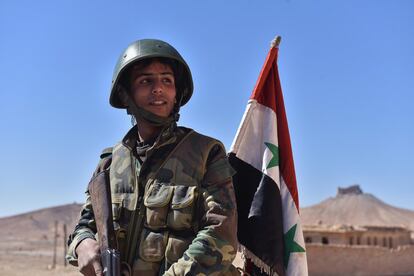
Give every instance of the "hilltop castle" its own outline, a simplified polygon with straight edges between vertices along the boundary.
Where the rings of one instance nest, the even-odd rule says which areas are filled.
[[[385,203],[374,196],[363,192],[358,184],[344,188],[339,187],[336,196],[327,199],[316,205],[301,209],[302,225],[308,254],[309,274],[353,274],[358,273],[374,275],[379,274],[399,274],[414,273],[414,263],[412,259],[414,252],[414,241],[413,237],[414,225],[414,211],[394,207]]]

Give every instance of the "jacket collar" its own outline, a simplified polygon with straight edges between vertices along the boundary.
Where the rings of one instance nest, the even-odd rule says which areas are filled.
[[[160,134],[159,135],[156,139],[151,149],[155,149],[165,145],[170,144],[175,142],[177,138],[177,126],[175,122],[161,130]],[[137,125],[135,125],[129,130],[122,140],[122,144],[128,148],[128,149],[133,150],[136,146],[136,144],[138,140],[138,129]]]

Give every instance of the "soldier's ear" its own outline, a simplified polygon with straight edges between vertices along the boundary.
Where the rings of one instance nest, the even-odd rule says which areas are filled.
[[[117,87],[117,91],[120,101],[121,101],[123,106],[128,107],[129,105],[129,97],[127,89],[122,85],[120,84],[119,83]]]

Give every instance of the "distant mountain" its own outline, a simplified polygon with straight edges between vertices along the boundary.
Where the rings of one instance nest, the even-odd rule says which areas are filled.
[[[385,203],[371,194],[363,193],[358,184],[347,188],[338,188],[338,192],[336,196],[327,199],[318,204],[305,208],[301,208],[302,225],[315,225],[317,224],[332,225],[344,224],[349,225],[372,226],[402,226],[410,229],[414,232],[414,211],[395,207]]]
[[[55,221],[58,221],[58,232],[63,233],[63,225],[66,224],[68,233],[70,233],[73,229],[75,224],[79,218],[81,208],[81,204],[74,203],[55,207],[46,208],[14,216],[2,218],[0,220],[0,237],[13,239],[28,238],[32,240],[43,239],[54,234]]]
[[[338,192],[336,196],[327,199],[318,204],[305,208],[301,208],[302,225],[314,225],[318,224],[331,225],[339,225],[344,224],[349,225],[372,226],[402,226],[410,229],[414,232],[414,211],[395,207],[385,203],[371,194],[363,193],[359,186],[353,186],[346,188],[338,188]],[[63,224],[66,224],[68,233],[72,232],[74,226],[79,219],[81,204],[71,204],[47,208],[9,217],[0,218],[0,234],[1,240],[8,239],[19,239],[21,238],[34,240],[48,238],[52,237],[54,232],[54,223],[58,220],[58,226],[59,236],[62,232]]]

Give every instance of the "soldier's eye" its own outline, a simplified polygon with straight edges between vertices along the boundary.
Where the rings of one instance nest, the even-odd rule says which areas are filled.
[[[164,77],[163,82],[167,84],[171,84],[175,82],[174,81],[172,78],[165,78]]]
[[[150,83],[150,80],[148,78],[144,78],[140,80],[139,83],[140,84],[146,84]]]

